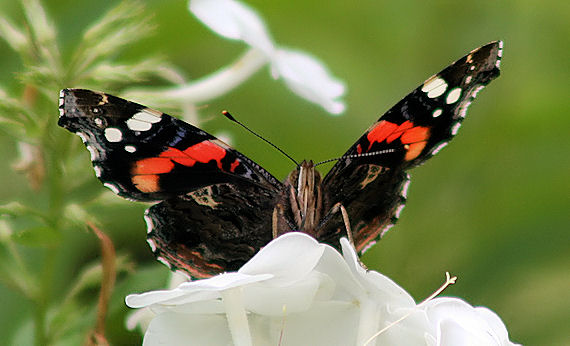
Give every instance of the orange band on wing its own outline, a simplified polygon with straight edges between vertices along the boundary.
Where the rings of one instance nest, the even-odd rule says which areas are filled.
[[[174,167],[173,162],[169,158],[155,157],[143,159],[135,162],[131,172],[134,176],[135,175],[156,174],[167,173],[171,171]]]
[[[159,191],[159,176],[155,174],[148,174],[144,175],[136,175],[132,177],[132,182],[139,191],[146,193],[150,193]]]
[[[192,167],[197,162],[206,163],[215,160],[219,169],[223,169],[221,160],[226,156],[226,150],[210,141],[206,140],[191,146],[184,150],[181,150],[171,147],[164,151],[157,157],[146,158],[135,162],[131,170],[132,177],[130,181],[142,192],[155,192],[159,190],[159,174],[163,174],[171,172],[175,166],[174,162],[186,166]],[[233,172],[240,162],[237,158],[230,166],[230,170]]]
[[[222,168],[221,160],[226,156],[226,150],[219,146],[209,141],[202,141],[182,151],[175,148],[170,148],[161,154],[160,156],[169,158],[178,163],[187,166],[192,166],[197,162],[206,163],[214,159],[217,162],[218,168]]]
[[[404,144],[414,143],[418,142],[425,141],[429,138],[430,132],[430,128],[428,127],[424,127],[418,126],[410,129],[401,135],[401,142]]]

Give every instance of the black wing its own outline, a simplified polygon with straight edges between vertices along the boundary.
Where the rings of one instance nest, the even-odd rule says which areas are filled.
[[[179,197],[168,199],[149,208],[145,216],[148,227],[148,241],[158,259],[170,266],[172,270],[182,270],[195,278],[204,278],[227,271],[236,271],[260,250],[264,246],[272,240],[272,215],[274,203],[274,194],[270,191],[260,187],[245,186],[239,184],[222,184],[210,186]]]
[[[126,198],[145,201],[160,200],[190,192],[199,188],[215,184],[240,182],[242,186],[253,185],[262,186],[271,190],[281,190],[282,184],[269,173],[245,156],[206,132],[185,122],[158,111],[146,107],[108,94],[82,89],[63,89],[60,96],[60,114],[59,125],[80,136],[90,153],[96,175],[104,184],[116,193]]]
[[[353,226],[353,236],[357,250],[362,253],[390,227],[395,223],[405,203],[409,179],[406,170],[421,164],[441,150],[456,134],[466,114],[468,107],[481,89],[500,74],[499,67],[502,51],[502,41],[496,41],[476,49],[430,78],[395,105],[367,130],[363,136],[346,152],[345,157],[337,162],[326,176],[323,182],[325,194],[325,207],[329,208],[339,202],[345,206]],[[323,237],[339,233],[339,229],[344,228],[341,218],[337,215],[324,225],[322,231]]]
[[[243,155],[204,131],[168,115],[111,95],[82,89],[66,89],[61,92],[59,125],[80,136],[90,153],[96,176],[111,190],[125,198],[142,201],[163,200],[147,210],[148,240],[155,255],[173,269],[180,269],[197,278],[206,277],[229,270],[236,270],[272,239],[272,215],[275,199],[283,187],[271,174]]]

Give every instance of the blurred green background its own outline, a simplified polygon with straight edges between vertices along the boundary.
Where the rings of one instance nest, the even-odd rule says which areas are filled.
[[[458,137],[434,159],[413,171],[408,202],[398,224],[362,258],[368,267],[388,275],[420,301],[442,284],[446,270],[460,278],[444,294],[461,297],[474,305],[484,305],[495,311],[504,320],[513,341],[531,345],[562,345],[570,342],[569,136],[568,100],[570,3],[552,0],[538,1],[326,1],[309,0],[271,1],[251,0],[247,2],[263,16],[276,43],[306,51],[321,59],[348,86],[345,115],[335,117],[291,93],[281,82],[272,80],[265,68],[236,90],[208,104],[201,110],[202,128],[212,133],[230,133],[233,145],[281,179],[294,167],[277,152],[218,115],[225,108],[299,160],[306,158],[318,161],[341,155],[381,114],[427,78],[476,47],[498,38],[505,41],[501,77],[491,83],[472,105]],[[246,49],[243,44],[225,40],[212,33],[187,11],[187,1],[145,1],[145,5],[157,27],[153,36],[128,49],[126,60],[148,53],[161,53],[190,78],[200,78],[233,61]],[[146,233],[142,215],[145,205],[122,201],[92,210],[114,242],[118,252],[130,255],[136,266],[131,274],[119,278],[112,302],[107,336],[114,345],[139,342],[139,334],[123,330],[127,310],[122,301],[126,294],[165,286],[167,268],[155,262],[145,240]],[[79,2],[68,0],[43,2],[58,27],[61,41],[69,47],[81,39],[78,33],[118,1]],[[100,251],[96,237],[79,227],[76,234],[68,235],[56,255],[58,264],[52,297],[57,300],[59,291],[75,276],[80,265],[97,259]],[[28,322],[34,308],[25,298],[4,285],[0,286],[0,334],[9,339]],[[0,140],[0,154],[2,158],[0,203],[34,198],[24,178],[13,172],[10,165],[15,159],[16,143],[4,136]],[[22,90],[13,73],[23,71],[16,54],[0,40],[0,83],[17,93]],[[19,3],[2,0],[0,14],[17,23],[23,19]],[[54,126],[54,136],[71,136],[68,132]],[[93,174],[91,188],[103,189]],[[82,165],[91,165],[86,149]],[[34,259],[34,247],[25,252]],[[57,109],[45,116],[58,117]]]

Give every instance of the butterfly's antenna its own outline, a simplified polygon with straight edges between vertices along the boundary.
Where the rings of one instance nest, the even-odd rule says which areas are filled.
[[[326,163],[350,158],[355,158],[372,156],[395,152],[395,149],[384,149],[386,150],[377,151],[366,153],[347,155],[340,157],[324,160],[313,165],[316,166]]]
[[[288,154],[271,142],[255,132],[239,121],[232,116],[227,110],[223,110],[222,113],[225,117],[232,121],[236,123],[254,135],[267,143],[276,149],[285,156],[293,162],[294,162],[296,166],[300,166],[300,164]]]

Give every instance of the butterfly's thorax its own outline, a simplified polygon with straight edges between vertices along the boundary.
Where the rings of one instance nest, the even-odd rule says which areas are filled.
[[[312,161],[303,161],[299,167],[290,174],[286,182],[289,204],[298,230],[303,231],[310,234],[314,232],[321,218],[322,202],[321,177],[318,171],[317,172]]]

